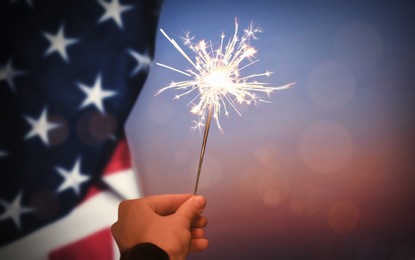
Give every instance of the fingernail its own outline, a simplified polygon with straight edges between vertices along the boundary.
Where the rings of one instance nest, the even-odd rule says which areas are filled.
[[[193,199],[194,202],[197,207],[202,208],[204,205],[204,200],[203,196],[197,195],[199,196],[195,196]]]

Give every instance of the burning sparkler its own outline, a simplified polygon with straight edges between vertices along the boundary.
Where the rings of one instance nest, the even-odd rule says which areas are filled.
[[[223,108],[225,115],[228,115],[228,105],[234,109],[237,114],[241,115],[236,107],[236,103],[244,103],[248,104],[268,101],[256,96],[256,93],[265,93],[268,97],[274,91],[290,88],[295,83],[291,83],[278,87],[266,87],[267,83],[255,81],[253,78],[272,75],[268,71],[258,74],[252,74],[244,77],[240,76],[240,72],[260,60],[253,59],[256,51],[249,43],[250,39],[257,39],[256,34],[262,31],[258,27],[254,27],[253,22],[244,30],[244,34],[239,39],[238,32],[238,22],[235,18],[235,31],[233,35],[225,45],[225,36],[222,32],[219,48],[214,49],[212,43],[202,40],[196,44],[193,43],[194,38],[188,32],[183,39],[185,45],[194,53],[195,57],[194,62],[180,46],[161,29],[161,32],[177,50],[193,67],[184,71],[161,63],[155,63],[158,65],[182,74],[190,78],[189,80],[174,82],[156,92],[156,96],[166,90],[171,89],[183,91],[174,97],[176,100],[195,91],[197,94],[188,105],[192,105],[191,112],[197,115],[199,119],[196,123],[196,128],[200,128],[205,127],[200,156],[194,193],[196,195],[212,116],[219,130],[223,132],[218,118]]]

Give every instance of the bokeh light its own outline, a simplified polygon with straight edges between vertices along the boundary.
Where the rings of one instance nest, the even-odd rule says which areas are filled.
[[[293,188],[290,195],[290,205],[289,203],[291,213],[294,215],[305,215],[306,210],[305,201],[307,197],[308,194],[313,190],[317,189],[318,188],[314,185],[307,183],[302,183]]]
[[[355,90],[355,80],[353,75],[346,66],[341,63],[332,61],[327,61],[316,66],[309,76],[308,88],[311,98],[317,106],[327,109],[337,109],[347,104],[353,97]]]
[[[320,220],[326,220],[328,217],[329,210],[336,200],[336,194],[331,190],[327,188],[314,188],[308,192],[305,198],[304,203],[305,211],[307,215]]]
[[[277,146],[274,144],[270,143],[259,146],[257,146],[253,151],[253,155],[256,160],[263,166],[266,167],[273,168],[277,167],[278,163],[278,159]]]
[[[88,128],[92,138],[102,142],[111,138],[114,136],[118,126],[117,125],[117,121],[113,115],[109,114],[93,113],[90,119],[89,118]]]
[[[321,120],[313,124],[306,129],[302,135],[300,141],[300,155],[306,165],[315,172],[323,174],[330,174],[335,173],[344,168],[351,158],[353,151],[353,141],[349,133],[343,126],[336,122],[332,121]]]
[[[273,207],[277,205],[287,198],[289,194],[290,190],[290,182],[286,175],[279,171],[275,170],[269,170],[261,173],[257,182],[257,191],[259,196],[267,206]]]
[[[89,145],[97,145],[113,137],[118,128],[118,124],[117,119],[113,116],[109,114],[103,114],[97,111],[87,111],[80,116],[76,125],[76,131],[80,139],[85,143]]]
[[[58,145],[64,143],[67,139],[69,135],[70,131],[67,120],[63,117],[59,115],[55,115],[53,114],[48,116],[48,120],[59,125],[60,126],[56,128],[52,131],[49,131],[48,135],[50,144],[53,145]]]
[[[61,203],[59,198],[56,193],[53,192],[48,190],[42,190],[34,192],[30,199],[30,206],[35,209],[36,209],[33,214],[37,218],[41,220],[49,220],[55,217],[59,212],[61,208]]]
[[[334,204],[329,210],[328,219],[329,224],[332,230],[340,234],[345,234],[349,233],[355,229],[359,222],[360,213],[359,209],[353,202],[349,201],[339,201]]]

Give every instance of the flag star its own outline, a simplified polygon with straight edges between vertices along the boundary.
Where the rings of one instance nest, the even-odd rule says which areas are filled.
[[[26,72],[22,71],[14,70],[12,64],[12,60],[10,59],[4,66],[0,67],[0,81],[1,81],[5,80],[13,91],[15,90],[15,88],[13,78],[20,75],[24,74]]]
[[[31,8],[33,5],[32,0],[26,0],[26,2]],[[14,4],[15,3],[19,0],[11,0],[10,4],[11,3]]]
[[[28,139],[37,136],[39,136],[43,142],[47,145],[49,145],[48,132],[58,127],[60,127],[60,125],[56,123],[50,123],[47,119],[47,108],[45,107],[42,112],[40,116],[37,120],[30,117],[26,117],[27,122],[32,126],[32,128],[28,134],[26,135],[25,139]]]
[[[143,69],[148,70],[148,68],[151,62],[151,58],[147,55],[145,55],[138,53],[133,50],[128,50],[129,54],[137,61],[137,65],[130,75],[132,76],[136,74]]]
[[[113,19],[116,24],[122,29],[123,29],[123,25],[122,21],[121,16],[122,13],[129,10],[133,8],[133,6],[129,5],[121,5],[118,0],[111,0],[111,2],[107,2],[103,0],[97,0],[100,5],[105,9],[105,12],[101,17],[98,22],[99,23],[103,22],[109,19]]]
[[[0,200],[0,204],[4,209],[3,213],[0,216],[0,221],[2,221],[11,218],[15,224],[19,229],[21,228],[20,217],[23,214],[29,213],[34,211],[34,209],[32,208],[24,207],[21,205],[22,193],[23,192],[19,192],[15,199],[14,198],[13,202],[9,203],[3,200]]]
[[[78,83],[79,88],[86,94],[86,98],[80,106],[80,108],[83,108],[91,104],[95,105],[98,110],[102,113],[105,113],[103,103],[103,99],[106,98],[116,95],[116,91],[103,90],[102,88],[101,77],[99,74],[93,86],[88,86],[81,83]]]
[[[49,33],[43,33],[44,36],[50,41],[50,45],[48,49],[45,53],[45,57],[55,52],[58,52],[65,61],[68,62],[69,60],[66,49],[68,46],[78,42],[80,40],[73,38],[65,38],[64,33],[64,26],[62,25],[59,29],[55,36]]]
[[[0,158],[5,157],[9,155],[9,153],[3,150],[0,150]]]
[[[57,192],[61,192],[67,189],[73,189],[76,194],[76,195],[80,195],[80,188],[81,184],[89,180],[90,176],[82,174],[80,171],[81,165],[81,159],[78,158],[75,163],[73,167],[70,171],[64,169],[60,167],[55,167],[55,168],[58,172],[64,179],[63,183],[58,187]]]

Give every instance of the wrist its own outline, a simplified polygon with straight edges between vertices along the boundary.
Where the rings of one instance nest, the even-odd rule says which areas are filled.
[[[121,256],[120,260],[169,260],[171,259],[167,253],[167,252],[163,250],[163,249],[152,243],[140,243],[127,250],[121,254]]]

